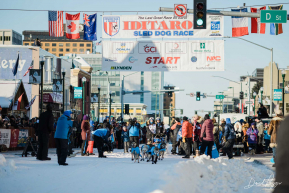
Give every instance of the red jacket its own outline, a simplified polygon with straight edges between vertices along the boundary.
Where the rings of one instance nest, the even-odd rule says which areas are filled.
[[[200,139],[199,140],[200,137],[202,125],[198,122],[196,121],[194,122],[193,131],[193,139],[191,140],[195,141],[199,141]]]
[[[208,120],[205,120],[202,126],[200,138],[201,140],[210,141],[214,141],[213,130],[214,125],[213,124],[211,119],[206,119]],[[203,133],[206,132],[206,137],[202,139],[201,138],[203,137]]]
[[[90,126],[89,122],[85,122],[85,120],[83,120],[81,124],[81,128],[82,132],[81,131],[82,140],[84,140],[88,139],[89,141],[90,137]],[[86,135],[87,133],[87,137],[86,139]]]
[[[188,138],[192,138],[193,131],[193,127],[192,127],[191,123],[187,122],[189,121],[184,121],[182,127],[182,137]]]

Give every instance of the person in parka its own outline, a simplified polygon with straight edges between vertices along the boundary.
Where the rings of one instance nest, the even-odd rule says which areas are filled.
[[[159,117],[157,117],[156,120],[157,121],[156,124],[156,133],[157,135],[161,135],[165,134],[164,124],[162,123]]]
[[[243,137],[242,141],[244,146],[244,153],[248,153],[248,135],[247,137],[246,133],[249,127],[249,124],[244,121],[243,121],[242,125]]]
[[[81,130],[82,130],[81,134],[83,142],[82,144],[81,153],[82,156],[88,155],[87,153],[86,155],[88,145],[88,141],[90,138],[90,128],[89,117],[86,115],[84,115],[83,118],[83,120],[81,124]]]
[[[140,128],[140,124],[138,123],[137,122],[136,118],[132,119],[129,123],[129,124],[127,128],[129,132],[130,142],[130,143],[134,142],[138,145],[136,146],[139,147],[139,142]]]
[[[205,120],[202,126],[201,133],[201,140],[202,144],[201,146],[200,153],[201,155],[205,153],[206,147],[207,149],[207,155],[209,155],[212,159],[212,148],[214,145],[214,139],[213,130],[214,126],[213,123],[208,114],[207,113],[204,117],[204,121]],[[205,137],[204,135],[205,133]]]
[[[214,141],[215,144],[218,152],[219,152],[220,145],[219,140],[219,135],[220,131],[219,133],[219,128],[218,124],[214,118],[212,120],[214,127],[213,129]]]
[[[232,150],[235,140],[235,134],[234,127],[232,126],[230,118],[227,118],[226,121],[225,129],[223,138],[224,142],[224,144],[223,149],[222,147],[224,153],[227,153],[229,159],[232,159],[233,157]]]
[[[121,136],[123,140],[124,146],[124,153],[128,153],[129,145],[129,141],[130,143],[129,138],[129,131],[127,130],[127,126],[123,126],[123,128]]]
[[[151,117],[150,118],[147,122],[147,127],[146,125],[147,129],[147,131],[146,138],[147,136],[147,141],[151,141],[149,142],[153,143],[153,138],[156,134],[156,125],[154,121],[154,119],[155,118]]]
[[[183,117],[182,134],[182,140],[184,144],[185,142],[184,148],[185,146],[185,152],[187,154],[183,157],[181,158],[189,159],[190,157],[190,155],[192,151],[192,144],[191,146],[192,142],[193,128],[191,122],[190,124],[187,117]]]
[[[203,121],[202,117],[201,117],[196,114],[195,116],[194,114],[193,121],[193,134],[192,138],[193,142],[193,154],[196,155],[196,150],[199,150],[200,140],[201,130]]]
[[[256,124],[256,125],[258,132],[257,147],[256,151],[258,151],[256,152],[262,154],[264,153],[263,150],[263,144],[262,144],[264,136],[264,127],[263,123],[261,119],[257,118],[256,120],[255,118]]]
[[[60,116],[57,122],[57,125],[54,137],[55,139],[57,149],[57,153],[58,163],[60,165],[65,165],[63,166],[69,165],[66,162],[67,155],[68,151],[68,136],[71,131],[73,124],[71,117],[72,112],[70,110],[66,110],[61,117]]]
[[[180,119],[178,118],[175,119],[175,124],[170,128],[172,131],[172,138],[171,136],[172,144],[172,148],[171,152],[172,154],[176,154],[177,140],[177,136],[179,131],[182,126],[181,127]]]
[[[236,140],[237,144],[242,143],[243,134],[242,127],[241,123],[239,122],[237,122],[234,124],[234,128],[236,136]]]
[[[109,128],[106,127],[110,126],[106,123],[104,123],[103,126],[103,128],[99,129],[96,130],[91,132],[94,136],[95,134],[95,140],[96,146],[98,150],[98,157],[101,158],[105,158],[107,157],[103,155],[103,146],[105,141],[108,145],[108,139],[111,135],[112,133]]]
[[[248,141],[249,147],[253,148],[252,149],[252,154],[255,154],[257,143],[258,135],[258,131],[256,127],[256,123],[254,121],[251,125],[251,127],[247,130],[246,135],[248,135]]]
[[[276,116],[270,121],[268,133],[271,137],[270,142],[270,147],[272,148],[273,152],[273,156],[275,163],[276,161],[276,157],[277,141],[277,136],[278,130],[280,126],[283,116],[282,117],[282,112],[279,110],[276,114],[278,115]],[[275,167],[275,165],[274,163],[272,167]]]

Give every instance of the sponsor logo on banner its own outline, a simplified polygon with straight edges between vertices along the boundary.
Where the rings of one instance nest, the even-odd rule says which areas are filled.
[[[177,64],[177,63],[180,58],[181,57],[147,57],[145,63],[148,64]]]
[[[111,70],[131,70],[132,68],[132,66],[111,66]]]
[[[122,53],[120,54],[126,53],[133,54],[133,46],[134,46],[133,42],[114,42],[113,45],[113,52],[114,54],[118,54]]]
[[[193,56],[191,59],[192,62],[197,62],[197,57]]]
[[[211,21],[211,30],[220,30],[220,21]]]
[[[165,44],[166,46],[166,54],[183,54],[187,53],[186,48],[187,50],[187,44],[184,42],[169,42]]]
[[[115,35],[119,32],[120,26],[120,17],[116,16],[104,16],[103,19],[103,25],[104,31],[107,35],[111,36],[111,37]]]
[[[159,69],[158,66],[153,66],[149,68],[155,69]]]
[[[221,61],[221,57],[219,56],[207,56],[207,61],[221,62],[219,61]]]
[[[139,54],[156,54],[161,52],[161,48],[160,43],[153,42],[155,43],[147,42],[140,42],[138,46],[139,52]]]
[[[109,57],[111,58],[105,58],[104,60],[108,62],[112,62],[117,61],[117,58],[113,57]]]
[[[163,69],[176,70],[178,69],[178,66],[162,66]]]
[[[134,63],[134,62],[139,60],[135,58],[131,56],[132,57],[128,57],[130,58],[128,59],[130,63]]]
[[[214,43],[212,42],[203,42],[199,43],[192,43],[192,52],[195,53],[213,53],[214,51]]]

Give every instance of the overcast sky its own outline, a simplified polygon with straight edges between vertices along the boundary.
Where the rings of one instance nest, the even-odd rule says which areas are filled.
[[[177,94],[176,97],[177,108],[183,108],[185,116],[192,116],[195,110],[213,110],[213,104],[214,98],[201,99],[198,103],[195,98],[191,98],[185,94],[192,92],[201,91],[202,93],[215,94],[221,91],[228,89],[228,81],[211,77],[214,76],[222,76],[233,80],[238,81],[240,76],[250,74],[257,68],[262,68],[268,65],[270,61],[270,51],[264,49],[237,39],[225,39],[225,71],[221,72],[165,72],[165,83],[185,89],[185,91]],[[172,0],[109,0],[105,1],[101,0],[87,0],[83,1],[75,0],[9,0],[1,0],[1,9],[5,8],[10,9],[16,8],[21,9],[35,9],[73,11],[158,11],[159,7],[173,7],[175,3],[180,3],[187,4],[189,8],[193,8],[193,0],[184,0],[180,1]],[[12,29],[20,33],[24,30],[48,30],[48,13],[36,11],[35,12],[15,11],[0,11],[1,24],[0,28],[5,29]],[[250,34],[251,26],[251,22],[249,18],[249,35],[244,37],[248,40],[255,42],[269,48],[274,48],[274,61],[278,63],[280,68],[284,68],[288,65],[289,57],[288,51],[289,29],[288,24],[283,24],[283,34],[276,36],[270,35],[270,25],[266,24],[266,35]],[[212,0],[208,0],[208,8],[222,8],[242,6],[244,2],[248,5],[261,5],[273,3],[277,3],[277,0]],[[232,36],[232,26],[231,17],[225,17],[225,36]],[[101,18],[102,12],[98,12],[98,37],[101,37]],[[109,15],[112,14],[137,14],[135,13],[118,13],[104,13]],[[163,14],[161,13],[138,13],[139,15],[144,14]],[[284,5],[283,10],[287,10],[289,5]],[[74,14],[77,12],[69,12]],[[229,9],[224,10],[229,11]]]

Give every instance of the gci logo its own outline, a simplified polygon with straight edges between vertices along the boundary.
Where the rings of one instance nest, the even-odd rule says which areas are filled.
[[[144,47],[144,51],[147,53],[156,53],[157,52],[157,48],[153,46],[151,46],[145,45]]]

